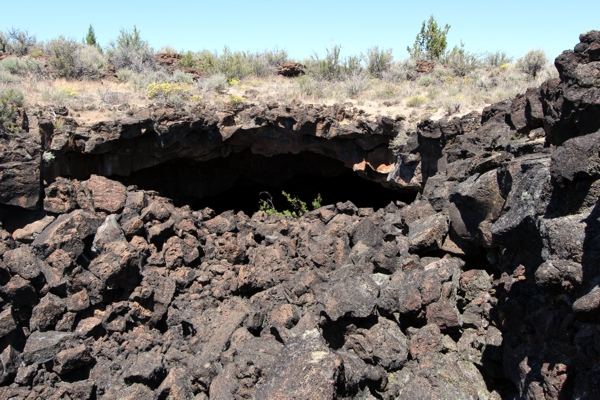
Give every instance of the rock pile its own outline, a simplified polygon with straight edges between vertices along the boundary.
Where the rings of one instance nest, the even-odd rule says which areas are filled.
[[[397,140],[395,162],[369,155],[402,121],[383,121],[375,130],[363,121],[345,122],[343,107],[335,120],[320,113],[302,117],[296,111],[253,113],[256,126],[220,117],[198,130],[219,135],[207,148],[221,152],[233,134],[235,144],[265,151],[269,146],[255,144],[269,138],[283,153],[298,146],[360,166],[359,158],[375,160],[370,168],[392,188],[420,192],[414,203],[393,202],[381,209],[359,208],[348,201],[322,207],[297,219],[229,211],[218,215],[209,209],[176,208],[168,198],[96,174],[84,179],[65,178],[71,152],[80,149],[78,164],[102,154],[114,161],[120,141],[143,136],[142,128],[153,127],[166,157],[188,156],[202,146],[191,147],[190,121],[159,124],[150,115],[144,126],[123,121],[90,131],[81,127],[54,133],[44,130],[43,117],[34,122],[43,134],[40,145],[59,161],[47,158],[37,171],[61,171],[43,190],[45,217],[10,233],[0,228],[0,398],[164,399],[395,398],[529,398],[533,399],[598,398],[600,359],[600,208],[600,96],[600,32],[593,31],[581,36],[581,43],[555,60],[561,78],[485,109],[482,113],[421,124],[418,130]],[[42,150],[24,136],[6,147],[2,167],[7,172],[9,159],[33,169]],[[32,207],[26,190],[17,190],[1,200],[6,204]],[[34,187],[12,175],[3,180],[20,189]],[[376,133],[362,137],[357,129]]]

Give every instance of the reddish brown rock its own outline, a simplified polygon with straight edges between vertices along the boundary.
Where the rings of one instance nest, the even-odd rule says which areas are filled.
[[[88,181],[86,187],[91,193],[94,206],[96,210],[111,213],[119,212],[125,205],[127,197],[127,192],[125,186],[116,181],[110,180],[102,176],[92,175]]]

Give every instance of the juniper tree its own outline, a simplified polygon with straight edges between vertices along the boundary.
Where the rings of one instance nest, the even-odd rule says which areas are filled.
[[[412,48],[407,46],[407,50],[412,58],[416,59],[425,58],[433,60],[440,60],[445,53],[447,45],[446,37],[451,25],[446,24],[443,29],[439,27],[433,15],[431,15],[428,22],[423,21],[421,31],[417,36]]]
[[[87,35],[85,39],[85,42],[87,45],[94,46],[98,47],[97,39],[95,33],[91,24],[90,24]]]

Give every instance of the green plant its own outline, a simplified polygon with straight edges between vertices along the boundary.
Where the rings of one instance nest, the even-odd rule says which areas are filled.
[[[282,195],[284,196],[291,207],[292,210],[288,209],[281,211],[277,210],[274,205],[272,196],[267,192],[261,192],[260,194],[265,196],[267,199],[259,199],[259,210],[266,212],[269,215],[275,215],[281,217],[289,216],[294,218],[298,218],[305,214],[309,211],[306,203],[298,198],[297,196],[293,196],[282,190]],[[322,198],[320,194],[318,194],[311,204],[314,210],[322,206]]]
[[[412,48],[407,46],[407,50],[412,58],[416,59],[427,58],[427,59],[440,60],[445,53],[447,45],[447,34],[450,28],[450,24],[446,24],[443,29],[439,27],[433,15],[431,15],[428,21],[423,21],[421,31],[417,36]]]
[[[354,73],[359,73],[363,71],[363,65],[362,67],[363,58],[362,56],[352,55],[347,57],[346,56],[344,63],[344,69],[346,73],[350,75]]]
[[[420,95],[418,95],[407,98],[406,103],[408,107],[418,107],[426,103],[428,99],[424,96]]]
[[[98,47],[81,44],[73,40],[62,37],[51,41],[47,45],[47,49],[50,54],[49,64],[59,76],[69,79],[90,78],[99,78],[103,73],[106,63],[106,58],[99,52]]]
[[[322,198],[319,192],[317,195],[317,196],[311,203],[313,210],[316,209],[320,208],[322,205]]]
[[[323,82],[314,78],[309,76],[304,75],[296,78],[296,82],[301,93],[308,96],[312,96],[319,97],[323,96],[324,92],[323,86]]]
[[[114,48],[131,48],[137,50],[141,50],[148,47],[148,43],[141,39],[140,32],[134,24],[133,30],[131,32],[124,29],[120,29],[120,33],[115,42],[111,40],[110,46]]]
[[[59,130],[63,127],[65,122],[64,119],[63,119],[59,117],[59,118],[56,119],[53,124],[55,130]]]
[[[231,51],[229,47],[225,46],[223,52],[218,57],[218,70],[222,73],[229,79],[233,79],[234,78],[239,80],[252,74],[252,66],[250,65],[249,58],[245,52],[235,51],[236,52]]]
[[[153,58],[154,54],[153,50],[149,47],[147,42],[141,39],[140,32],[135,25],[132,32],[121,28],[119,36],[115,41],[110,41],[108,53],[110,60],[116,70],[123,69],[130,69],[139,72],[144,72],[148,69],[155,69],[155,64]]]
[[[0,69],[0,83],[15,83],[20,81],[20,78],[17,77],[5,70],[1,68]]]
[[[196,67],[196,57],[195,57],[193,52],[189,51],[188,51],[182,55],[179,62],[179,65],[183,67]]]
[[[0,61],[0,68],[14,75],[26,75],[33,72],[37,71],[39,69],[39,65],[37,61],[31,59],[26,57],[22,58],[10,57]]]
[[[500,67],[507,64],[511,63],[513,60],[513,58],[508,56],[504,51],[495,51],[497,52],[490,53],[485,56],[484,61],[485,64],[491,67]]]
[[[86,35],[84,43],[90,46],[93,46],[98,47],[99,45],[93,28],[91,24],[90,24],[87,35]]]
[[[16,119],[18,115],[18,108],[22,106],[24,98],[23,93],[16,89],[11,88],[4,90],[0,90],[0,135],[3,136],[17,131],[18,127],[16,124]]]
[[[456,76],[464,77],[477,68],[480,64],[479,58],[476,54],[468,52],[464,49],[464,45],[461,40],[460,47],[456,46],[445,56],[444,63],[447,67],[451,68],[453,72]]]
[[[180,70],[175,70],[172,75],[173,79],[175,82],[184,83],[192,83],[193,81],[193,76]]]
[[[520,70],[535,79],[537,75],[543,68],[548,62],[545,52],[542,50],[531,50],[526,53],[524,57],[518,60],[517,65]]]
[[[380,50],[378,46],[373,47],[368,49],[366,59],[367,57],[367,69],[371,75],[378,78],[382,77],[384,72],[390,69],[391,64],[393,59],[392,53],[392,49]]]
[[[23,31],[12,27],[7,33],[8,39],[6,44],[7,50],[17,55],[23,56],[29,53],[30,49],[34,47],[36,43],[36,38],[34,35],[30,35],[27,30]]]
[[[226,75],[219,73],[217,73],[210,76],[203,80],[198,82],[200,89],[204,92],[215,92],[222,93],[227,89],[228,85],[228,81]]]
[[[7,50],[8,40],[7,38],[1,30],[0,33],[0,55],[6,52]]]
[[[341,45],[335,45],[331,49],[326,47],[326,56],[324,59],[320,59],[316,53],[308,60],[307,65],[308,74],[313,76],[318,79],[324,79],[330,81],[339,79],[343,72],[343,66],[340,59]]]
[[[247,100],[247,99],[241,96],[231,96],[228,101],[228,103],[235,107],[237,107]]]
[[[354,97],[358,95],[368,88],[370,83],[368,77],[365,73],[357,72],[356,71],[351,74],[347,76],[343,84],[346,94],[351,97]]]
[[[146,89],[146,95],[148,99],[152,99],[158,97],[164,97],[166,98],[172,95],[180,94],[183,90],[180,84],[164,82],[162,83],[158,83],[154,82],[149,84]]]

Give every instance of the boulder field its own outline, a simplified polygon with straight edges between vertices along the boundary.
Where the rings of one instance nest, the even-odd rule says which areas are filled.
[[[561,77],[476,113],[422,123],[406,133],[403,118],[373,117],[346,105],[325,106],[268,104],[224,108],[201,105],[189,111],[157,106],[142,111],[123,106],[112,119],[88,123],[74,111],[48,108],[22,111],[19,122],[23,132],[0,139],[0,200],[3,226],[0,230],[0,399],[428,399],[600,399],[600,31],[580,35],[580,43],[554,61]],[[265,213],[221,212],[175,203],[163,194],[182,191],[202,199],[233,187],[240,177],[274,185],[307,168],[333,177],[346,169],[399,195],[384,208],[358,207],[349,200],[326,205],[295,219]],[[135,180],[155,182],[157,190],[140,189]],[[295,162],[262,164],[302,154]],[[400,201],[407,192],[415,201]]]

